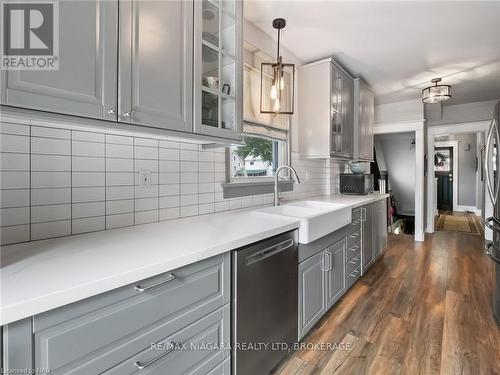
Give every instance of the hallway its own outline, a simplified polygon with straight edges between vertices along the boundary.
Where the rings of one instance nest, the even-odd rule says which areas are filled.
[[[425,243],[415,243],[411,237],[403,235],[390,235],[388,247],[383,256],[325,317],[305,339],[305,343],[331,343],[339,345],[339,350],[302,350],[295,353],[277,370],[279,374],[393,374],[500,374],[500,328],[496,324],[491,313],[493,271],[492,262],[482,251],[482,237],[452,232],[437,232],[427,237]]]

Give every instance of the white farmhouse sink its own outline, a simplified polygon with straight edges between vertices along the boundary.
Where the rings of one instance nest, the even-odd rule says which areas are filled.
[[[313,201],[300,201],[274,207],[269,207],[253,211],[261,214],[290,217],[295,218],[300,220],[299,235],[299,243],[307,244],[341,228],[350,223],[352,218],[351,207],[327,202]]]

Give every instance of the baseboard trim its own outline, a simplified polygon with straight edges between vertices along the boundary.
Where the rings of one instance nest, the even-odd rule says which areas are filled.
[[[475,206],[469,206],[457,205],[454,210],[457,211],[463,212],[466,211],[475,213],[476,216],[481,216],[481,210],[476,208]]]

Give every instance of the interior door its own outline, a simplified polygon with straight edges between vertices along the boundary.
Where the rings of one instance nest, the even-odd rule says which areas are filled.
[[[453,165],[453,147],[436,147],[434,157],[435,163],[435,176],[437,179],[437,206],[438,210],[447,211],[453,211],[453,180],[454,176]]]
[[[1,103],[12,106],[66,114],[107,120],[116,121],[117,83],[117,44],[118,0],[104,0],[59,1],[59,70],[16,70],[2,71],[1,80]]]
[[[147,0],[149,1],[123,0],[120,4],[120,45],[119,68],[119,121],[124,122],[179,131],[192,132],[192,85],[193,13],[193,2],[177,0],[173,1]]]

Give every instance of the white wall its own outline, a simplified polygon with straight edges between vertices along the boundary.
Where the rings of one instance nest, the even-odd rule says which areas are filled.
[[[397,133],[391,134],[376,135],[376,144],[381,147],[388,173],[390,187],[394,196],[398,213],[408,215],[415,215],[415,173],[416,169],[415,158],[415,146],[410,144],[415,137],[415,133]]]
[[[375,105],[375,125],[380,124],[384,124],[402,122],[420,121],[424,118],[423,111],[423,106],[421,100],[412,100],[408,101],[403,101],[394,103]]]
[[[425,117],[427,126],[432,126],[449,124],[473,122],[480,121],[491,120],[495,103],[499,100],[492,100],[490,101],[477,102],[453,105],[446,105],[440,106],[439,104],[429,105],[425,105]]]
[[[458,141],[458,155],[453,156],[458,158],[458,171],[454,171],[455,179],[458,174],[458,192],[454,192],[453,194],[458,194],[458,198],[457,202],[459,206],[476,207],[476,191],[477,187],[476,180],[476,168],[477,138],[476,133],[469,133],[465,134],[458,134],[436,137],[435,141]]]

